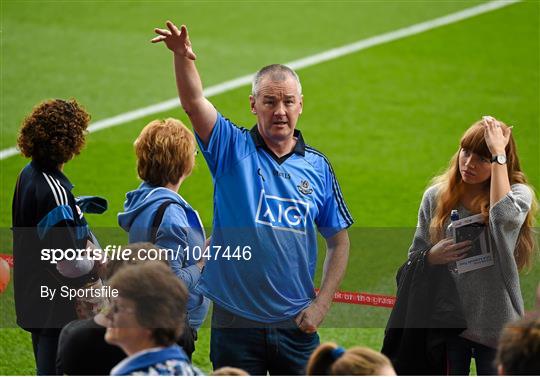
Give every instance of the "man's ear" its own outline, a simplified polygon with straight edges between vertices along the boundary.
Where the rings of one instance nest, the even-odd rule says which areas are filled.
[[[302,94],[300,97],[300,110],[299,114],[302,114],[303,108],[303,104],[304,98]]]
[[[254,114],[256,114],[255,105],[255,99],[253,95],[251,95],[249,96],[250,106],[251,112]]]

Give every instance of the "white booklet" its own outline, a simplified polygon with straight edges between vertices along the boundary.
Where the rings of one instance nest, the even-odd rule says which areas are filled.
[[[472,241],[472,247],[468,252],[466,257],[456,262],[456,267],[459,274],[475,270],[493,265],[494,263],[488,227],[484,224],[484,220],[481,214],[475,215],[458,220],[453,223],[454,240],[456,243],[468,240]]]

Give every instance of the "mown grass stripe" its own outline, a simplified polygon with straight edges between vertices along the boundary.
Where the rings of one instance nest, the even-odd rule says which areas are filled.
[[[520,0],[495,0],[444,16],[365,39],[286,63],[290,67],[296,70],[308,67],[341,57],[372,47],[428,31],[436,28],[454,23],[485,13],[489,12],[520,2]],[[89,128],[89,132],[94,132],[123,124],[150,115],[170,110],[178,106],[179,102],[177,97],[172,99],[124,113],[92,123]],[[229,91],[251,83],[254,72],[204,89],[204,96],[209,97]],[[14,146],[0,151],[0,161],[20,153]]]

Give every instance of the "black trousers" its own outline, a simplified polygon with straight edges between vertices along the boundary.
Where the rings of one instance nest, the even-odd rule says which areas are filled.
[[[36,366],[36,375],[56,375],[56,360],[58,343],[60,330],[54,329],[42,329],[42,330],[31,331],[32,343]]]

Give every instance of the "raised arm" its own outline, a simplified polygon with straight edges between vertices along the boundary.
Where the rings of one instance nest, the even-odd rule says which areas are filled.
[[[485,141],[493,157],[499,155],[506,155],[505,151],[509,141],[511,133],[511,128],[505,126],[493,117],[487,116],[483,118],[483,124],[485,128]],[[490,207],[492,207],[511,191],[507,165],[503,163],[503,165],[493,162],[491,166],[490,203]]]
[[[203,96],[203,89],[201,79],[194,63],[196,56],[193,52],[187,29],[183,24],[180,29],[170,21],[166,22],[167,29],[161,29],[157,28],[153,31],[158,35],[151,40],[152,43],[164,42],[174,55],[174,64],[177,87],[181,104],[186,113],[189,117],[195,131],[204,144],[208,143],[212,130],[217,118],[217,112],[213,105]]]

